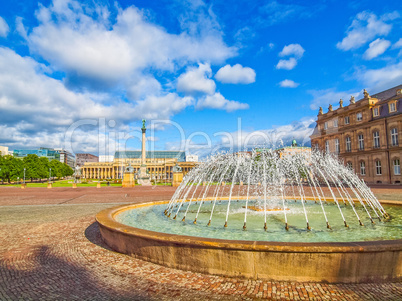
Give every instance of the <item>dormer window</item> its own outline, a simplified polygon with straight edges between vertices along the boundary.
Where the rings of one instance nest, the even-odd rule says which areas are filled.
[[[358,121],[362,121],[362,112],[358,112],[356,115],[357,122]]]
[[[374,109],[373,107],[373,117],[378,117],[379,115],[379,107],[375,107]]]
[[[390,113],[395,112],[396,112],[396,101],[389,103],[389,111]]]
[[[402,93],[402,89],[398,89],[396,94],[399,95],[401,95]]]

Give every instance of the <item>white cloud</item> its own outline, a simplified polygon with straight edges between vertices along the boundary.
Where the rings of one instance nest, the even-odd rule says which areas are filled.
[[[387,36],[392,28],[392,24],[386,23],[399,17],[399,13],[395,12],[391,14],[386,14],[378,18],[375,14],[365,11],[364,11],[357,14],[355,18],[352,22],[347,31],[346,37],[344,37],[342,41],[337,43],[337,48],[344,51],[356,49],[360,47],[373,39],[378,36]]]
[[[211,95],[215,92],[216,85],[214,81],[210,79],[212,72],[211,68],[209,64],[199,64],[198,68],[191,67],[183,74],[178,78],[177,85],[177,90],[186,94],[203,93]]]
[[[3,38],[7,37],[9,31],[9,27],[6,21],[0,16],[0,37],[5,37]]]
[[[313,110],[317,110],[320,106],[325,110],[329,105],[329,104],[333,104],[338,103],[340,99],[344,99],[344,104],[345,106],[348,102],[351,96],[357,97],[360,94],[353,91],[338,91],[334,88],[329,88],[331,89],[315,90],[311,90],[307,92],[312,95],[313,99],[310,104],[310,108]]]
[[[208,95],[203,97],[198,100],[196,107],[197,109],[201,109],[208,108],[224,110],[228,112],[233,112],[231,111],[239,110],[248,109],[249,105],[246,103],[241,103],[237,101],[233,101],[225,99],[225,97],[219,93],[215,93],[214,95]]]
[[[394,49],[398,48],[402,48],[402,38],[401,38],[391,47]]]
[[[0,48],[0,70],[4,71],[0,75],[0,127],[6,126],[11,136],[4,133],[0,136],[0,140],[9,142],[10,147],[25,146],[60,145],[63,141],[66,130],[73,124],[87,120],[98,120],[102,118],[116,121],[116,130],[122,129],[126,132],[130,130],[125,124],[144,118],[151,119],[168,119],[186,107],[194,104],[194,99],[190,97],[180,97],[174,93],[159,93],[159,95],[148,95],[141,100],[134,103],[126,102],[106,93],[77,93],[66,88],[61,80],[56,80],[44,74],[49,69],[28,57],[22,57],[10,49],[6,48]],[[88,131],[79,129],[74,136],[75,145],[83,144],[78,148],[82,150],[93,149],[99,147],[98,130]],[[50,141],[54,143],[45,144]]]
[[[285,88],[295,88],[300,85],[299,84],[299,83],[294,82],[293,80],[286,79],[282,81],[278,84],[282,87]]]
[[[297,65],[297,60],[295,58],[291,57],[291,58],[284,60],[279,60],[278,64],[276,65],[276,69],[280,69],[291,70]]]
[[[166,71],[173,71],[176,66],[182,66],[190,62],[203,61],[213,63],[220,63],[236,54],[236,49],[226,46],[224,42],[220,31],[214,30],[195,35],[190,31],[177,34],[170,34],[163,28],[149,22],[142,11],[132,6],[125,9],[118,8],[115,24],[109,16],[111,13],[107,8],[96,6],[94,10],[84,9],[79,2],[71,0],[55,1],[48,7],[41,7],[37,13],[39,26],[35,27],[28,36],[28,41],[31,51],[40,55],[55,67],[66,72],[71,76],[86,78],[109,84],[123,80],[135,73],[138,73],[150,67]]]
[[[229,64],[219,69],[215,76],[215,78],[219,81],[223,83],[240,84],[249,84],[255,82],[256,73],[255,72],[252,68],[246,67],[241,66],[243,65],[237,64],[231,67]]]
[[[369,47],[365,52],[363,56],[365,60],[370,60],[382,54],[390,47],[391,43],[390,41],[378,38],[369,44]]]
[[[355,78],[362,82],[366,87],[369,87],[375,91],[379,91],[383,90],[388,89],[394,86],[400,85],[402,81],[402,62],[397,63],[389,65],[385,67],[377,69],[364,69],[360,70],[355,73]]]
[[[298,59],[302,57],[305,51],[301,45],[299,44],[291,44],[283,47],[283,49],[279,54],[280,57],[293,56]]]

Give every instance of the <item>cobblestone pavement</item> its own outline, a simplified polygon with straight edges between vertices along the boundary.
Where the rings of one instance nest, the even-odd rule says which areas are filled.
[[[52,193],[55,198],[49,198],[45,189],[35,191],[35,198],[29,197],[36,205],[28,205],[22,201],[26,192],[10,195],[10,191],[0,190],[0,229],[0,300],[207,300],[256,300],[265,298],[276,300],[402,300],[402,283],[366,284],[326,284],[264,281],[222,277],[177,270],[160,266],[117,253],[111,250],[102,242],[94,215],[101,210],[123,202],[135,202],[140,200],[141,194],[157,198],[168,198],[174,190],[163,187],[154,191],[137,190],[135,196],[127,196],[117,189],[107,188],[102,189],[102,194],[95,190],[87,190],[76,192],[76,202],[61,202],[62,197],[57,198],[57,193],[62,195],[61,191]],[[4,206],[6,197],[8,204],[20,204],[17,206]]]

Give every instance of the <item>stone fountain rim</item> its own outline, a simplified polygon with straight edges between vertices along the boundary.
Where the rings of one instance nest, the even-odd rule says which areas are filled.
[[[181,245],[191,247],[200,247],[214,249],[220,249],[264,252],[268,251],[272,252],[313,253],[335,253],[375,252],[394,251],[402,251],[402,239],[392,240],[365,241],[351,242],[283,242],[261,241],[235,240],[230,240],[189,236],[159,232],[137,228],[120,223],[116,221],[115,217],[119,214],[125,211],[141,207],[165,204],[170,201],[166,200],[164,201],[156,201],[134,204],[126,204],[117,206],[100,211],[96,216],[96,220],[101,227],[128,237],[136,237],[141,239],[152,240],[164,243]],[[400,203],[393,201],[380,201],[381,203],[393,205],[402,206]]]

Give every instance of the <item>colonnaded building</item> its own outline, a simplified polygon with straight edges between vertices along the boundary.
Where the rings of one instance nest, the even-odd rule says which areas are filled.
[[[122,179],[125,168],[131,164],[136,174],[140,169],[142,163],[141,160],[142,151],[116,151],[113,162],[95,162],[85,163],[81,168],[81,174],[83,178],[92,179]],[[173,177],[173,167],[177,165],[181,167],[184,175],[185,175],[199,163],[186,160],[186,156],[185,152],[177,151],[146,151],[146,166],[152,181],[153,180],[160,181],[171,181]]]
[[[318,115],[317,124],[313,133],[310,137],[312,148],[320,149],[328,153],[335,153],[366,182],[371,183],[401,184],[401,177],[402,141],[401,137],[402,127],[402,84],[395,87],[370,96],[368,92],[364,89],[364,97],[356,102],[352,95],[349,105],[344,106],[342,98],[339,103],[339,108],[333,110],[331,104],[327,113],[323,113],[321,106]]]

